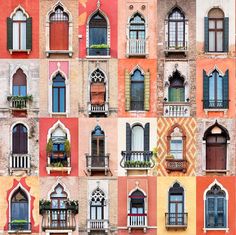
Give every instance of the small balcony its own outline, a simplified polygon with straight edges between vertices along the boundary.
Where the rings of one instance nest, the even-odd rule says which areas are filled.
[[[165,223],[166,229],[185,229],[187,228],[188,218],[188,213],[165,213]]]
[[[10,175],[12,175],[14,171],[26,171],[28,175],[30,175],[31,169],[31,156],[28,154],[13,154],[13,152],[10,156],[9,165],[9,171]]]
[[[165,44],[165,54],[168,55],[172,53],[180,53],[185,55],[185,56],[187,55],[188,47],[187,48],[188,42],[186,41],[166,41]]]
[[[93,56],[91,57],[96,56],[96,57],[103,56],[101,57],[107,56],[105,57],[110,56],[110,48],[105,48],[101,47],[103,46],[99,47],[99,44],[98,47],[93,47],[87,48],[87,56]],[[95,44],[94,46],[96,46]]]
[[[109,229],[109,220],[102,220],[91,219],[87,220],[87,226],[88,232],[95,231],[105,231],[107,233]]]
[[[105,175],[107,175],[109,170],[109,154],[108,154],[104,156],[91,156],[87,154],[86,155],[86,166],[87,170],[91,176],[92,172],[97,172],[104,171],[105,173]]]
[[[88,104],[88,111],[89,115],[94,115],[92,114],[97,115],[103,114],[107,116],[108,116],[109,111],[109,107],[108,102],[106,102],[102,105],[95,105],[90,102]]]
[[[155,164],[153,160],[152,159],[152,155],[153,155],[152,151],[121,151],[122,159],[120,163],[121,167],[126,169],[127,170],[147,170],[154,167]]]
[[[10,109],[15,110],[27,110],[29,103],[29,102],[33,100],[32,95],[29,95],[25,96],[8,96],[7,99],[9,101],[10,105]]]
[[[129,230],[134,229],[143,229],[145,233],[146,232],[147,226],[147,215],[145,214],[129,214],[127,218],[127,226]]]
[[[49,210],[44,210],[42,214],[42,229],[43,231],[50,230],[70,230],[75,231],[76,227],[75,213],[72,212],[74,211],[67,209],[47,209]]]
[[[166,158],[166,169],[168,173],[172,172],[173,171],[182,171],[184,173],[188,172],[187,171],[188,162],[186,160],[182,159]]]
[[[70,154],[68,154],[64,152],[51,152],[50,154],[49,152],[47,158],[48,160],[46,169],[48,174],[49,174],[52,172],[65,172],[68,174],[70,174],[71,170],[71,159]]]
[[[146,44],[147,44],[146,39],[128,39],[127,42],[127,55],[130,57],[145,57],[147,53]]]
[[[24,220],[13,220],[12,222],[8,223],[8,233],[16,234],[20,234],[31,233],[31,223],[28,222]]]
[[[167,117],[189,117],[190,115],[190,103],[188,102],[164,102],[164,116]]]
[[[229,100],[203,100],[203,105],[204,109],[228,109],[229,107]]]

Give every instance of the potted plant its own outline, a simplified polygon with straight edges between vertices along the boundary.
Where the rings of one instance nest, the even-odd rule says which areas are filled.
[[[89,47],[92,49],[107,49],[110,47],[106,44],[94,44]]]
[[[41,199],[39,202],[39,206],[40,214],[42,214],[45,210],[49,210],[51,207],[51,202],[52,201],[48,200]]]
[[[78,214],[78,207],[79,205],[78,200],[67,200],[66,199],[65,204],[67,210],[71,210],[74,214]]]
[[[166,155],[166,159],[169,160],[170,160],[174,159],[174,155],[169,153],[169,154]]]
[[[69,156],[71,152],[71,148],[70,143],[68,139],[67,138],[64,144],[65,150],[66,155]]]

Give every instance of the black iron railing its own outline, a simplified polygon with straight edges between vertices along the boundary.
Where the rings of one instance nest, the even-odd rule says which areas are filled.
[[[87,55],[92,56],[109,56],[110,54],[110,48],[87,48]]]
[[[24,222],[20,220],[19,221],[15,220],[16,221],[13,221],[9,223],[8,224],[8,230],[11,231],[30,231],[31,229],[31,223],[27,222]]]
[[[229,105],[229,100],[203,100],[203,107],[206,109],[228,109]]]

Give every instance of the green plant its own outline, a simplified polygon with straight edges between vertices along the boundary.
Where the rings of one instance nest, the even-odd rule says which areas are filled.
[[[89,47],[92,49],[107,49],[110,47],[106,44],[94,44]]]
[[[172,154],[167,154],[166,157],[166,159],[174,159],[174,155]]]
[[[46,151],[47,153],[51,153],[53,150],[53,143],[51,137],[48,142],[46,147]]]
[[[152,151],[153,152],[153,156],[156,157],[157,157],[157,147],[154,147]]]
[[[55,162],[50,164],[52,165],[50,166],[55,167],[64,167],[64,164],[61,162]]]
[[[64,144],[65,150],[66,153],[69,154],[70,154],[71,150],[71,148],[69,140],[67,139]]]
[[[25,220],[14,220],[10,222],[13,224],[24,224],[28,222]]]
[[[33,96],[31,95],[28,95],[24,96],[8,96],[7,99],[9,101],[14,100],[18,100],[21,101],[19,100],[32,101],[33,100]]]

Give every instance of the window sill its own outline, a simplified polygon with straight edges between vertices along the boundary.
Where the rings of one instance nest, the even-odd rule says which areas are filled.
[[[133,113],[145,113],[149,111],[142,110],[138,111],[137,109],[137,111],[133,110],[126,110],[126,112]]]
[[[229,228],[203,228],[203,230],[206,234],[207,231],[222,231],[229,232]]]
[[[85,57],[88,59],[96,59],[94,58],[98,59],[97,58],[105,59],[109,59],[112,57],[109,55],[90,55]]]
[[[221,108],[209,108],[211,109],[207,108],[204,108],[205,115],[206,114],[208,114],[210,112],[224,112],[224,114],[226,114],[228,110],[229,109]]]
[[[8,233],[11,234],[23,234],[27,233],[28,234],[32,233],[31,230],[21,230],[23,231],[15,230],[8,230]]]
[[[70,58],[71,56],[72,58],[73,52],[74,51],[66,50],[47,50],[49,51],[45,51],[47,57],[50,57],[50,54],[68,54]]]
[[[65,117],[69,116],[68,115],[68,113],[64,112],[57,112],[59,113],[55,112],[51,112],[53,113],[50,113],[50,117],[60,116]]]
[[[30,54],[31,50],[30,49],[28,50],[9,50],[10,54],[17,53],[25,53]]]
[[[52,172],[67,172],[68,176],[71,172],[71,167],[46,167],[47,173],[50,174]]]

